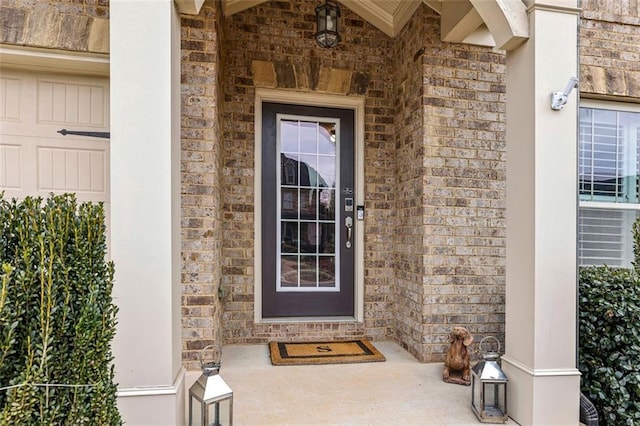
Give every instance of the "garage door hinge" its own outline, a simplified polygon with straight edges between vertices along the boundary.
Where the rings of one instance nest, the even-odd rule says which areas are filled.
[[[65,129],[60,130],[56,132],[59,133],[63,135],[63,136],[70,135],[75,135],[92,137],[101,138],[110,138],[110,132],[102,132],[80,131],[73,131]]]

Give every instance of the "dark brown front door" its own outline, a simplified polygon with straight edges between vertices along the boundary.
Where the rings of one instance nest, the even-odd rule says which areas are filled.
[[[354,127],[352,110],[271,103],[263,103],[262,144],[262,306],[263,317],[353,316],[354,312],[354,246],[355,242],[354,203]]]

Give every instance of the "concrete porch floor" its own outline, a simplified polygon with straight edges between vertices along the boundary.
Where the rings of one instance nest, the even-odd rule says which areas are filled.
[[[246,425],[476,425],[480,424],[470,409],[471,387],[444,383],[442,379],[443,363],[421,364],[394,342],[373,342],[376,347],[386,358],[386,362],[308,366],[274,366],[270,363],[268,345],[229,345],[223,347],[221,375],[234,391],[234,424],[239,426]],[[506,424],[516,425],[512,420]]]

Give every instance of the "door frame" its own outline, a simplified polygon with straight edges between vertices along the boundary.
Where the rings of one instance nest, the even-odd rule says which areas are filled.
[[[273,102],[333,108],[350,109],[354,111],[354,177],[355,205],[364,206],[364,111],[365,99],[361,97],[351,97],[337,95],[302,92],[283,91],[272,89],[256,88],[255,105],[255,123],[254,132],[255,136],[254,157],[254,316],[255,323],[289,322],[320,322],[353,321],[362,322],[364,318],[364,220],[355,220],[354,245],[355,250],[354,273],[354,316],[338,317],[299,317],[263,318],[262,313],[262,214],[262,183],[261,179],[262,171],[262,102]]]

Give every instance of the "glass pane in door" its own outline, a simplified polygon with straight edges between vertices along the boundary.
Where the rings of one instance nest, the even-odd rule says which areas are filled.
[[[338,120],[322,119],[314,120],[309,117],[299,118],[288,116],[278,116],[277,132],[279,155],[279,186],[277,187],[279,224],[278,229],[278,256],[280,260],[277,264],[277,292],[296,291],[339,291],[340,285],[337,273],[339,265],[335,241],[339,239],[336,217],[336,187],[339,181],[337,128]]]

